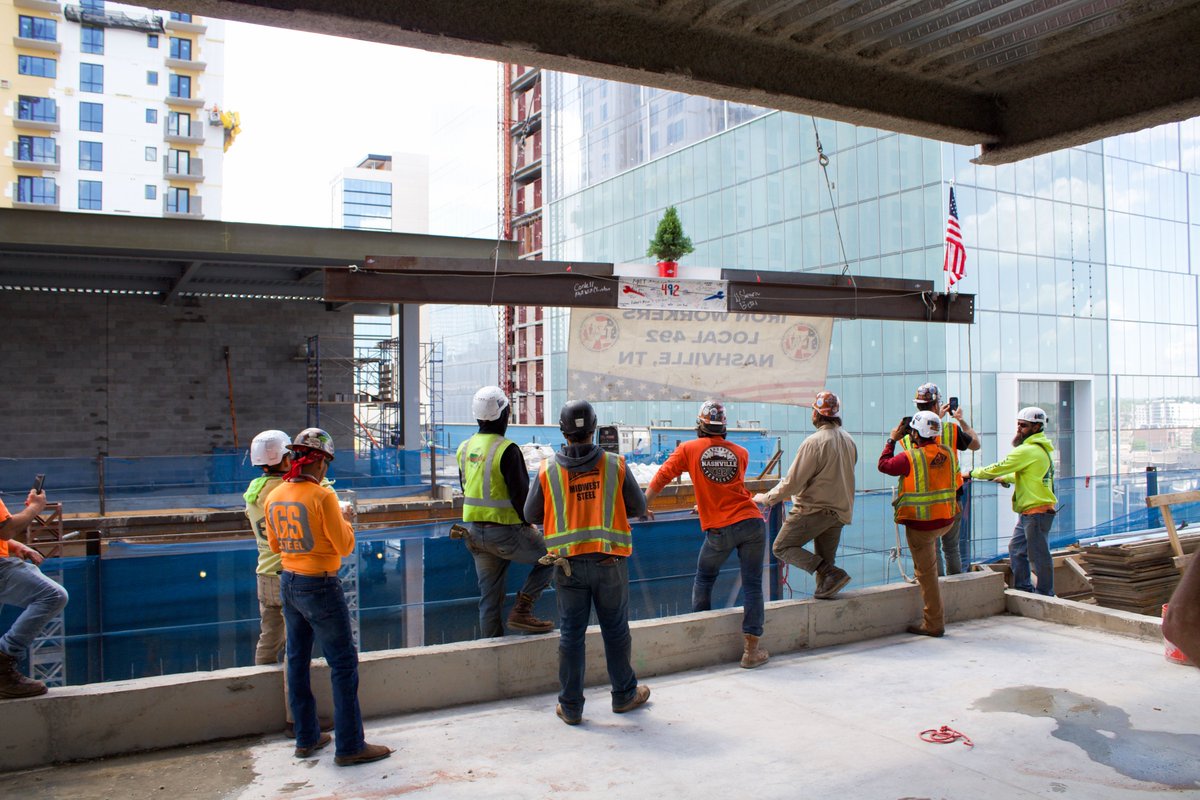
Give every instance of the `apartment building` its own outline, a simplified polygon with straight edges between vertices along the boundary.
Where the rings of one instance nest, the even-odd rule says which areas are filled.
[[[222,157],[227,141],[222,119],[224,43],[223,21],[96,0],[69,5],[51,0],[0,0],[0,128],[6,157],[0,160],[0,207],[9,207],[198,219],[221,218]]]

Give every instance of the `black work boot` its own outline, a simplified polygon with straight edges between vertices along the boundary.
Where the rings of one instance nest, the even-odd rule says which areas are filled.
[[[508,627],[518,630],[534,633],[547,633],[554,629],[554,622],[540,619],[533,615],[532,610],[534,598],[524,593],[518,593],[516,601],[507,621]]]
[[[47,688],[44,683],[27,677],[18,670],[16,658],[0,650],[0,698],[20,698],[37,696],[47,693]]]

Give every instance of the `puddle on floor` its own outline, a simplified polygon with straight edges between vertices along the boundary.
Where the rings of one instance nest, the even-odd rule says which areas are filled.
[[[1057,724],[1051,736],[1081,748],[1092,761],[1105,765],[1132,779],[1174,788],[1200,788],[1200,735],[1141,729],[1132,726],[1127,711],[1103,701],[1065,689],[1034,686],[1018,686],[999,689],[976,701],[972,708],[984,712],[1007,712],[1054,719]]]

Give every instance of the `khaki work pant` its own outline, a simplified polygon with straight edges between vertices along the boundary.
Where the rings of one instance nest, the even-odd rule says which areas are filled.
[[[256,648],[255,661],[256,665],[266,665],[277,664],[286,648],[286,629],[282,611],[282,602],[280,588],[280,579],[278,575],[261,575],[257,576],[257,591],[260,613],[260,635]],[[291,710],[287,700],[288,684],[286,670],[284,670],[284,698],[285,718],[288,723],[292,722]]]
[[[946,526],[933,530],[917,530],[905,525],[906,536],[912,556],[916,578],[920,587],[923,603],[923,616],[922,627],[931,631],[944,631],[944,611],[939,588],[937,562],[937,548],[939,540],[948,532],[951,526]]]
[[[773,553],[780,560],[813,573],[824,563],[831,567],[835,565],[835,560],[843,524],[836,515],[823,511],[801,515],[794,505],[786,518],[772,546]],[[812,541],[815,554],[803,548]]]

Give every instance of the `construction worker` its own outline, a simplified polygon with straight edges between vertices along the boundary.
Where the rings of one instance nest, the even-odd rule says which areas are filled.
[[[941,541],[941,549],[945,557],[945,568],[939,555],[937,561],[937,574],[959,574],[963,572],[962,556],[960,546],[960,534],[963,500],[963,481],[958,465],[958,453],[964,451],[978,451],[981,446],[981,439],[965,420],[962,409],[956,403],[952,409],[950,402],[943,405],[939,388],[936,384],[927,382],[917,388],[913,401],[918,411],[932,411],[941,419],[949,415],[954,424],[946,424],[942,426],[941,441],[951,452],[955,460],[954,468],[958,485],[956,498],[959,504],[960,511],[954,519],[949,530]],[[899,442],[903,449],[908,450],[913,446],[912,437],[907,433]]]
[[[1200,555],[1193,554],[1183,577],[1171,597],[1162,621],[1162,632],[1165,639],[1176,646],[1196,665],[1200,666]]]
[[[251,441],[250,456],[252,465],[261,467],[263,474],[250,482],[243,496],[246,504],[245,511],[255,537],[258,553],[256,576],[260,616],[260,634],[255,653],[255,664],[264,665],[277,663],[286,646],[286,631],[283,617],[279,575],[282,569],[281,556],[271,550],[267,537],[264,508],[266,500],[271,491],[282,483],[285,474],[291,466],[291,455],[288,447],[292,441],[290,436],[281,430],[268,430],[260,433]]]
[[[852,521],[857,453],[853,440],[842,428],[840,400],[832,391],[822,391],[817,394],[812,405],[812,423],[817,430],[802,443],[785,478],[769,491],[754,496],[754,502],[770,507],[791,496],[793,506],[776,537],[772,549],[778,559],[816,575],[817,583],[813,596],[818,599],[832,599],[852,578],[834,563],[842,529]],[[813,541],[815,553],[803,547]]]
[[[943,607],[940,596],[937,569],[937,542],[948,531],[958,510],[954,453],[938,439],[943,427],[937,411],[918,411],[907,425],[903,422],[894,429],[886,441],[878,463],[879,472],[900,477],[899,491],[893,501],[895,521],[904,525],[923,602],[923,623],[906,628],[910,633],[935,637],[943,637],[945,628]],[[895,454],[896,443],[906,436],[911,436],[911,446]]]
[[[0,698],[18,698],[38,696],[47,693],[47,687],[42,681],[31,679],[20,672],[18,664],[47,623],[62,611],[68,601],[68,593],[62,586],[44,575],[38,567],[43,561],[43,555],[12,537],[23,534],[37,515],[43,511],[47,503],[45,493],[37,488],[28,493],[23,511],[12,515],[0,500],[0,606],[9,605],[21,608],[20,614],[0,639]]]
[[[505,631],[500,617],[505,594],[505,578],[510,562],[530,564],[532,568],[517,596],[507,621],[510,628],[533,633],[547,633],[553,629],[553,622],[537,618],[531,610],[551,579],[553,566],[538,562],[547,553],[541,534],[525,522],[524,509],[529,487],[529,475],[520,448],[504,436],[509,421],[510,402],[498,386],[486,386],[477,391],[472,401],[472,412],[478,424],[478,432],[459,446],[456,457],[460,480],[464,492],[463,519],[467,524],[466,545],[474,560],[480,592],[479,615],[481,637],[502,637]]]
[[[582,722],[586,630],[593,607],[601,629],[611,687],[612,710],[623,714],[644,704],[650,696],[649,686],[639,685],[631,661],[631,638],[628,622],[629,583],[627,561],[633,550],[629,518],[646,515],[645,498],[623,457],[603,450],[592,442],[597,422],[595,409],[586,401],[567,402],[560,411],[560,428],[567,442],[552,461],[544,461],[523,509],[529,522],[543,523],[546,547],[557,566],[555,581],[561,628],[559,650],[560,692],[556,715],[570,726]]]
[[[970,475],[974,479],[992,480],[1004,484],[1015,484],[1011,506],[1019,516],[1009,547],[1014,589],[1053,597],[1053,563],[1049,546],[1049,533],[1053,524],[1057,502],[1054,487],[1053,445],[1043,432],[1048,417],[1042,408],[1027,407],[1018,411],[1016,435],[1012,441],[1014,448],[1001,462],[973,470]],[[1031,566],[1036,585],[1031,580]]]
[[[712,590],[722,566],[735,549],[738,554],[744,598],[743,624],[744,648],[740,663],[743,668],[754,668],[767,662],[770,654],[758,644],[763,633],[764,605],[762,584],[763,564],[767,536],[764,517],[745,486],[744,479],[749,457],[746,449],[726,439],[726,411],[721,403],[709,399],[701,405],[697,416],[696,439],[680,444],[656,473],[646,493],[646,503],[650,503],[669,482],[686,471],[692,478],[700,521],[706,537],[699,554],[692,594],[692,611],[710,610]]]
[[[314,640],[318,641],[330,668],[334,708],[335,764],[347,767],[388,757],[392,750],[383,745],[365,743],[358,697],[358,662],[347,604],[338,575],[342,558],[353,553],[355,542],[350,508],[341,508],[334,490],[321,484],[334,457],[334,443],[328,433],[315,427],[301,431],[289,447],[294,459],[282,482],[268,496],[265,510],[269,549],[282,555],[281,590],[287,633],[287,663],[288,697],[295,723],[296,740],[295,757],[308,758],[331,742],[330,734],[320,732],[315,700],[310,687],[310,664]]]

